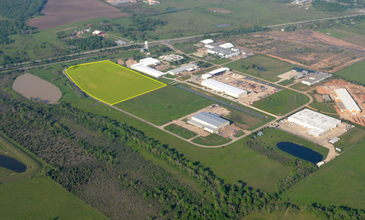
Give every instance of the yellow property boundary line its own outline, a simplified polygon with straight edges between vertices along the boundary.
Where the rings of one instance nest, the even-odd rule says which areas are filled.
[[[136,97],[156,90],[164,87],[167,86],[167,85],[157,80],[151,78],[135,71],[125,67],[117,64],[111,61],[107,60],[102,60],[104,61],[99,61],[87,63],[80,64],[74,65],[70,67],[65,71],[68,77],[84,92],[95,99],[108,104],[110,105],[114,105],[122,102]],[[144,77],[148,79],[160,83],[158,84],[162,84],[162,86],[156,88],[139,94],[125,99],[114,103],[110,103],[100,99],[92,95],[87,92],[69,75],[68,70],[77,66],[87,65],[92,64],[101,63],[103,62],[108,62],[113,64],[117,66]]]

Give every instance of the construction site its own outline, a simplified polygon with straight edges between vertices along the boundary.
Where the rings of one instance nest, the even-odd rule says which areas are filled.
[[[317,87],[317,93],[323,95],[328,95],[332,101],[337,101],[335,106],[336,110],[339,115],[341,119],[345,119],[362,126],[365,126],[365,115],[364,111],[365,107],[365,87],[353,84],[344,80],[340,79],[336,79],[326,83],[322,86]],[[339,95],[335,91],[339,89],[346,89],[351,96],[351,97],[360,109],[360,113],[354,113],[342,110],[336,99]]]

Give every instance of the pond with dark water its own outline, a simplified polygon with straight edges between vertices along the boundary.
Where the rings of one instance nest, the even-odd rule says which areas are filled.
[[[303,146],[290,142],[279,142],[278,144],[277,142],[277,147],[281,150],[294,156],[299,158],[313,163],[317,163],[323,160],[323,155],[313,150]]]
[[[27,169],[26,165],[25,165],[17,160],[13,158],[2,155],[0,155],[0,167],[1,167],[14,171],[18,173],[25,172]]]

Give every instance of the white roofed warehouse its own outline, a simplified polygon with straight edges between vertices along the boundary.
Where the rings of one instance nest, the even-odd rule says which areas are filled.
[[[226,58],[228,58],[238,56],[241,54],[240,52],[231,50],[232,49],[228,49],[221,47],[216,47],[212,48],[208,48],[207,51],[208,53],[220,56]]]
[[[172,75],[177,75],[184,72],[189,71],[193,71],[199,68],[200,67],[196,64],[192,63],[193,64],[189,64],[176,68],[169,71],[167,72]]]
[[[336,127],[341,124],[341,121],[339,120],[325,115],[308,109],[304,109],[292,115],[288,118],[288,121],[309,129],[311,129],[307,132],[311,135],[319,137],[320,136],[324,133]]]
[[[160,71],[150,67],[151,66],[153,66],[161,64],[161,61],[158,60],[153,58],[144,58],[146,59],[141,59],[139,63],[131,65],[131,68],[138,71],[149,75],[158,78],[168,74]]]
[[[337,95],[337,96],[335,100],[337,103],[339,107],[342,112],[345,111],[348,113],[357,114],[361,113],[361,110],[355,101],[350,94],[346,89],[336,89],[335,91]]]
[[[201,85],[208,88],[221,92],[227,95],[231,96],[235,98],[241,98],[247,96],[247,91],[242,89],[237,88],[233,86],[220,82],[212,79],[208,79],[201,82]]]
[[[220,130],[230,125],[230,121],[224,119],[219,115],[212,113],[205,112],[201,112],[191,117],[193,118],[188,121],[188,123],[198,127],[201,128],[211,133],[216,133]]]

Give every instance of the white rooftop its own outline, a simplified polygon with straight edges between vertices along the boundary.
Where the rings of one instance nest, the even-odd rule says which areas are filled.
[[[141,64],[145,66],[156,65],[160,64],[162,62],[158,60],[150,57],[142,59],[139,61],[139,64]]]
[[[201,82],[202,85],[209,85],[213,87],[218,88],[223,91],[230,93],[240,95],[238,94],[247,93],[247,91],[235,87],[218,81],[212,79],[208,79]]]
[[[197,119],[204,122],[206,125],[204,126],[209,126],[214,128],[214,129],[230,121],[224,119],[217,115],[211,113],[205,112],[201,112],[193,116],[191,120],[196,121],[193,119]]]
[[[221,68],[214,70],[210,72],[209,73],[209,74],[214,75],[225,71],[229,71],[231,69],[227,68]]]
[[[205,39],[205,40],[200,41],[201,43],[208,44],[214,43],[214,40],[209,39]]]
[[[219,47],[226,48],[227,49],[232,48],[235,46],[231,43],[224,43],[226,44],[219,45]]]
[[[137,70],[141,72],[152,76],[158,78],[162,76],[167,74],[147,66],[141,65],[132,65],[131,68]]]
[[[345,106],[347,110],[350,110],[361,111],[357,104],[351,96],[347,90],[342,88],[343,89],[336,89],[335,91],[338,96],[338,97]]]

